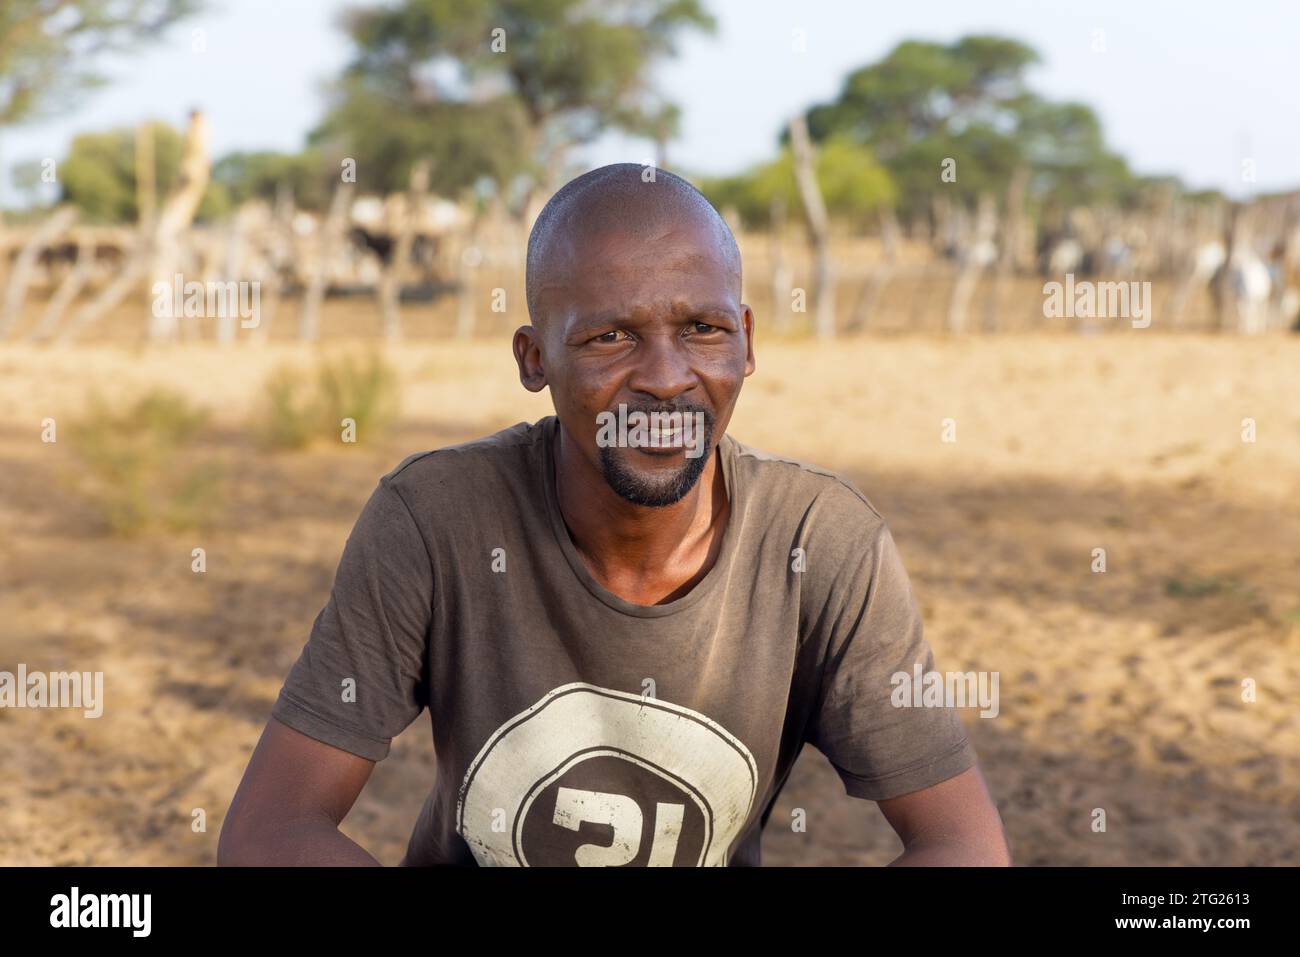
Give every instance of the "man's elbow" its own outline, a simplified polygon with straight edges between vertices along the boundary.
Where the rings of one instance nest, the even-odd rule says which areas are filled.
[[[246,863],[244,859],[245,847],[242,835],[237,820],[228,815],[223,824],[219,835],[216,859],[217,866],[241,866]]]
[[[1009,867],[1014,866],[1009,846],[1006,841],[1004,835],[999,834],[999,840],[991,844],[983,854],[985,858],[978,866],[1002,867]]]
[[[246,815],[228,815],[223,823],[218,841],[216,866],[254,866],[265,862],[265,850],[268,843],[265,836],[259,833],[253,822],[248,819]]]
[[[1012,867],[1013,863],[1009,846],[1002,826],[991,829],[987,828],[952,841],[952,856],[960,858],[962,863],[966,866],[995,867]]]
[[[1012,867],[1013,863],[1010,848],[1003,828],[999,826],[982,834],[982,839],[973,844],[973,850],[978,859],[974,866],[1001,867]]]
[[[1011,852],[1003,831],[999,828],[995,831],[982,830],[970,833],[939,836],[931,835],[908,841],[903,852],[890,866],[951,866],[974,867],[1013,867]]]

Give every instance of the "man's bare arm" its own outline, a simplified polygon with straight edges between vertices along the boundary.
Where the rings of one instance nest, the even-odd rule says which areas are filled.
[[[261,736],[223,823],[218,846],[218,865],[380,866],[378,861],[338,829],[372,772],[375,762],[312,739],[271,717]]]
[[[879,807],[904,844],[904,852],[889,866],[1012,866],[1011,857],[1000,816],[988,790],[980,768],[977,764],[954,777],[925,789],[878,802]]]

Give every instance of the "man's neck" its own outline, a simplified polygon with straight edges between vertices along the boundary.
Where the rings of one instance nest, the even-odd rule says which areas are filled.
[[[554,454],[556,491],[562,517],[576,548],[592,576],[616,595],[636,604],[660,604],[680,598],[706,576],[720,552],[730,508],[720,457],[719,440],[696,484],[680,501],[663,507],[640,506],[626,500],[611,488],[602,474],[581,455],[559,425],[556,431]]]

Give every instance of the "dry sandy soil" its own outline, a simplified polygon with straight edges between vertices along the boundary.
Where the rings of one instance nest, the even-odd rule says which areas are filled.
[[[867,337],[824,348],[808,342],[760,343],[758,372],[747,384],[731,432],[745,442],[844,471],[889,520],[920,597],[940,669],[1000,672],[1001,713],[991,720],[963,711],[1019,864],[1300,864],[1300,340],[1277,337],[1256,341],[1128,332],[1096,336],[976,336],[963,340]],[[548,401],[519,388],[505,341],[418,343],[390,353],[404,380],[402,425],[383,443],[268,454],[252,442],[247,423],[268,369],[305,353],[289,345],[138,352],[121,346],[0,350],[0,670],[104,670],[106,712],[94,721],[66,711],[0,710],[0,864],[212,864],[222,818],[278,688],[325,599],[343,540],[376,479],[410,451],[456,442],[550,412]],[[204,446],[228,469],[222,519],[210,529],[115,537],[91,502],[71,489],[78,461],[68,442],[41,443],[41,420],[74,421],[93,386],[122,398],[160,384],[180,389],[213,411]],[[873,804],[846,797],[824,758],[808,749],[774,812],[764,844],[766,864],[884,864],[900,850],[897,839]],[[386,863],[397,863],[435,768],[424,718],[400,736],[343,827]],[[207,574],[190,572],[193,547],[206,548]],[[790,829],[792,808],[807,811],[807,832]],[[1090,571],[1096,547],[1107,550],[1106,574]],[[1242,419],[1256,420],[1257,442],[1241,441]],[[1241,682],[1251,678],[1259,689],[1254,703],[1242,701]],[[945,418],[955,419],[957,442],[940,442]],[[1106,810],[1106,831],[1092,830],[1094,808]],[[204,809],[207,830],[192,828],[193,810]]]

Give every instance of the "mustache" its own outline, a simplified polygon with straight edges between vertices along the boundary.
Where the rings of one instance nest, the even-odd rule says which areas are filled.
[[[679,413],[683,415],[703,414],[705,424],[712,425],[714,420],[713,412],[708,407],[694,403],[686,402],[682,403],[653,403],[643,404],[621,403],[606,411],[617,417],[621,405],[628,415],[639,412],[645,415]]]

